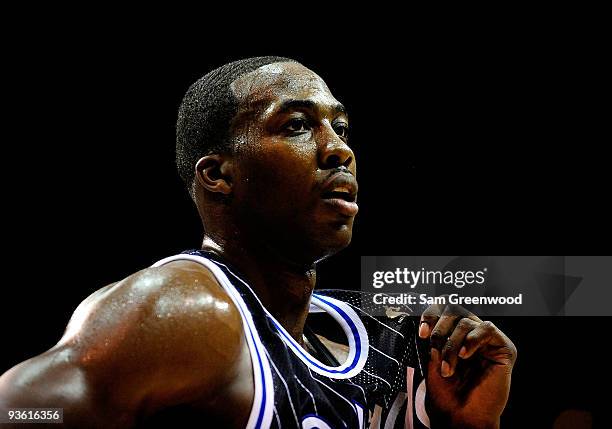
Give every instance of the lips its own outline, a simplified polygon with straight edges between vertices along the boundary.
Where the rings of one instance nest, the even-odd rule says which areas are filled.
[[[331,176],[323,185],[322,198],[331,208],[346,216],[355,216],[358,211],[358,207],[356,200],[358,187],[355,178],[351,174],[340,172]]]

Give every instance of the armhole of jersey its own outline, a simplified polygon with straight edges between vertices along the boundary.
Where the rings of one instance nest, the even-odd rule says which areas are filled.
[[[270,427],[273,418],[274,396],[274,388],[271,369],[265,350],[255,326],[250,312],[243,299],[222,270],[213,262],[201,256],[185,254],[180,254],[160,260],[151,266],[158,267],[173,261],[186,260],[196,262],[206,267],[215,277],[221,286],[226,292],[239,310],[243,324],[244,331],[251,358],[254,381],[254,388],[255,392],[252,407],[246,427],[248,429],[266,429]]]

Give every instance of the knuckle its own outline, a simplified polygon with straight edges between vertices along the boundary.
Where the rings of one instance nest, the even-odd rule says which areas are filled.
[[[497,327],[490,321],[483,321],[480,326],[485,332],[490,333],[497,331]]]
[[[456,349],[456,345],[455,342],[450,339],[446,342],[446,343],[444,347],[444,352],[448,353],[453,351]]]
[[[432,339],[439,340],[445,337],[440,329],[434,329],[431,334]]]
[[[470,319],[465,318],[461,318],[463,319],[460,319],[457,325],[457,328],[461,330],[469,330],[472,326]]]
[[[432,332],[430,339],[432,346],[436,348],[441,349],[446,342],[447,339],[445,335],[439,330],[437,329]]]
[[[500,352],[503,357],[508,364],[512,365],[516,362],[517,356],[517,351],[513,344],[508,344],[510,345],[505,346]]]
[[[515,344],[508,338],[506,336],[506,347],[508,348],[509,352],[510,355],[513,360],[516,360],[517,354],[518,356],[518,351]]]

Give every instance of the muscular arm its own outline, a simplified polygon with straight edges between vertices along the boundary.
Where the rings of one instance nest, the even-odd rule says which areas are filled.
[[[75,312],[60,342],[50,350],[16,366],[0,377],[0,408],[17,407],[64,407],[64,427],[94,427],[115,428],[132,427],[140,419],[167,407],[194,402],[206,405],[236,377],[245,348],[241,320],[237,309],[209,271],[194,262],[180,261],[157,268],[146,269],[97,292],[84,301]]]

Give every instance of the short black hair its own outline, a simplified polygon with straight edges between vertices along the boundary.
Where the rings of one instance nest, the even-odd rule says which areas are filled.
[[[231,150],[229,130],[231,122],[237,112],[238,102],[231,90],[230,86],[236,79],[265,65],[280,62],[298,62],[289,58],[273,56],[263,56],[243,59],[226,64],[211,71],[191,85],[185,95],[179,108],[176,130],[176,161],[178,172],[189,192],[192,197],[192,188],[195,175],[195,164],[203,156],[213,153],[220,153]]]

